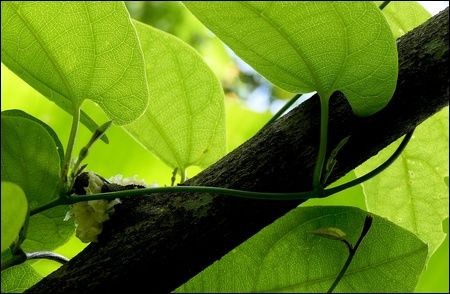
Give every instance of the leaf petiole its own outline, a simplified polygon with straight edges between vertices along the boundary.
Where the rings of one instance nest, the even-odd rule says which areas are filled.
[[[80,109],[81,108],[77,107],[73,115],[73,118],[71,130],[65,156],[64,157],[63,166],[61,172],[61,187],[68,188],[67,186],[67,182],[69,167],[72,155],[73,148],[75,143],[76,135],[77,135],[80,118]]]
[[[326,157],[327,146],[328,132],[329,103],[329,99],[330,95],[320,95],[320,107],[321,111],[320,118],[320,137],[319,150],[314,170],[313,175],[313,187],[317,187],[321,185],[322,173]]]

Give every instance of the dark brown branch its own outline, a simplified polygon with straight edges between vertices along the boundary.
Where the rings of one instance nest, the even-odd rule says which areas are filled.
[[[91,245],[67,264],[32,288],[32,292],[94,292],[147,290],[151,292],[170,292],[267,225],[298,205],[301,201],[259,201],[201,194],[176,194],[172,193],[127,201],[117,207],[115,216],[106,225],[99,243]],[[330,180],[335,180],[351,170],[433,114],[448,104],[448,9],[404,37],[398,42],[400,69],[398,87],[394,97],[389,106],[372,117],[363,119],[354,117],[344,99],[338,95],[334,95],[331,102],[330,149],[346,136],[351,135],[350,140],[338,156],[338,163]],[[314,97],[283,117],[221,160],[188,182],[189,185],[204,185],[235,188],[259,191],[275,191],[282,192],[303,191],[311,188],[311,179],[319,138],[319,105],[317,97]]]

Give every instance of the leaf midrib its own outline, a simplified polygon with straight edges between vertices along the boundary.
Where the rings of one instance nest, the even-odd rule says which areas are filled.
[[[416,254],[423,250],[422,247],[407,253],[399,255],[394,258],[367,265],[368,266],[361,267],[357,269],[348,270],[344,276],[344,278],[358,273],[364,271],[368,270],[375,269],[386,264],[400,260]],[[261,291],[274,293],[277,292],[288,291],[292,289],[293,287],[297,287],[301,285],[305,285],[309,284],[311,285],[330,280],[334,280],[337,276],[333,275],[332,276],[328,276],[311,280],[305,281],[288,286],[284,287],[263,290]]]
[[[250,4],[244,2],[238,1],[234,3],[238,3],[248,8],[252,12],[257,15],[280,34],[286,41],[288,45],[292,48],[305,65],[310,74],[313,78],[317,88],[321,86],[318,78],[312,69],[312,66],[307,59],[302,51],[295,45],[293,41],[281,27],[277,27],[271,20],[264,15],[262,11],[261,12]],[[315,89],[318,91],[323,89]]]

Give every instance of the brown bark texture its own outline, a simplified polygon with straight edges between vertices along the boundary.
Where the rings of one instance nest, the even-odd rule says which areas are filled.
[[[31,288],[29,292],[90,292],[129,291],[168,292],[172,291],[260,230],[299,205],[303,201],[254,200],[198,193],[167,193],[132,199],[125,199],[122,204],[116,206],[116,212],[106,224],[97,244],[91,244],[72,260]],[[337,93],[330,100],[329,153],[343,137],[350,136],[349,141],[339,153],[331,182],[341,177],[447,105],[449,100],[448,73],[448,8],[398,40],[399,64],[399,79],[395,94],[388,106],[368,119],[355,117],[343,96]],[[242,145],[189,181],[184,185],[204,185],[255,191],[280,192],[306,191],[311,189],[312,173],[318,151],[320,106],[318,97],[314,96],[257,134]]]

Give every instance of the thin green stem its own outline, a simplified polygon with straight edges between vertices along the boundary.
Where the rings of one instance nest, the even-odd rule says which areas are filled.
[[[69,203],[66,197],[61,197],[59,198],[54,200],[41,206],[35,208],[30,211],[30,216],[32,216],[36,214],[41,212],[59,205],[69,204]]]
[[[288,193],[281,193],[259,192],[248,191],[216,187],[202,186],[177,186],[175,187],[157,187],[138,189],[119,191],[88,195],[77,195],[69,196],[68,201],[71,204],[83,201],[98,200],[112,200],[116,198],[124,198],[140,196],[147,196],[156,193],[181,192],[206,193],[223,195],[244,198],[267,200],[292,200],[307,199],[315,197],[323,197],[324,190],[318,190],[302,192]]]
[[[303,94],[297,94],[289,100],[270,120],[260,129],[262,129],[266,127],[272,123],[280,117],[296,102]]]
[[[73,148],[75,143],[76,136],[78,131],[79,122],[80,118],[80,108],[78,107],[75,111],[73,118],[71,130],[69,137],[68,146],[67,144],[66,152],[63,163],[63,167],[61,171],[61,181],[62,187],[66,187],[69,168],[72,155]]]
[[[186,181],[186,170],[184,168],[180,168],[180,174],[181,180],[180,178],[180,183],[182,183]]]
[[[361,177],[347,183],[328,189],[323,189],[319,187],[311,191],[288,193],[280,193],[256,192],[216,187],[202,186],[186,186],[164,187],[157,187],[128,190],[88,195],[82,195],[68,196],[68,198],[60,198],[30,211],[30,216],[55,206],[62,205],[73,204],[79,202],[93,200],[112,200],[116,198],[124,198],[140,196],[148,196],[155,193],[180,192],[192,192],[218,194],[236,197],[257,199],[266,200],[299,200],[313,198],[321,198],[329,196],[359,184],[377,175],[395,161],[404,149],[411,138],[414,131],[414,129],[407,133],[395,152],[387,160],[374,170]]]
[[[327,145],[328,133],[328,127],[329,105],[329,95],[324,96],[320,96],[321,111],[320,122],[320,138],[319,149],[317,159],[314,170],[313,177],[313,187],[318,187],[321,183],[321,178],[326,156]]]
[[[382,10],[392,1],[383,1],[383,2],[379,7],[380,10]]]
[[[324,190],[328,193],[334,194],[346,189],[354,186],[374,177],[383,171],[395,161],[405,148],[413,135],[414,129],[407,133],[400,144],[397,148],[395,152],[383,163],[379,166],[370,172],[356,179],[333,188],[328,189]]]
[[[69,260],[69,259],[63,256],[53,252],[49,251],[38,251],[40,252],[36,252],[26,253],[27,260],[32,259],[47,259],[55,261],[60,263],[63,264],[67,263]]]
[[[350,264],[356,253],[359,246],[364,238],[367,234],[372,224],[372,216],[368,215],[367,215],[365,219],[364,225],[361,234],[354,247],[351,247],[350,243],[348,243],[348,241],[345,242],[349,250],[349,255],[344,265],[333,283],[327,292],[328,293],[332,293],[332,292],[341,280],[346,272]]]

